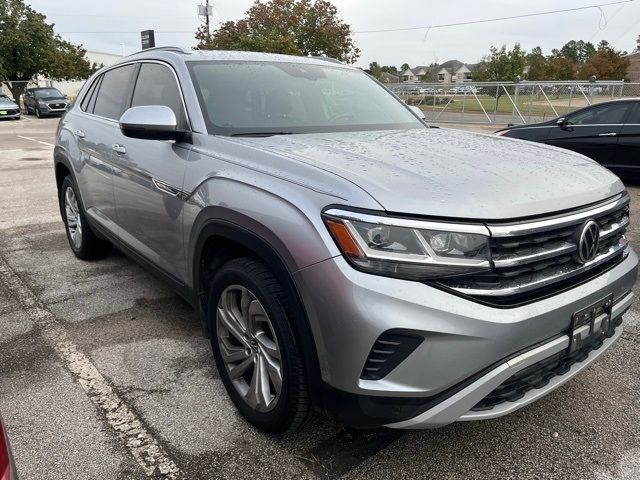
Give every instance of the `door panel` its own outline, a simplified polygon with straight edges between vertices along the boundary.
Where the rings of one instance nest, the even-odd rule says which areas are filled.
[[[109,140],[115,137],[119,132],[118,125],[105,119],[88,116],[83,116],[81,127],[75,128],[73,132],[77,139],[81,158],[81,169],[78,173],[78,179],[84,205],[88,215],[111,231],[116,232],[116,214],[113,190],[113,169],[111,163],[111,150],[108,144]]]
[[[121,133],[113,145],[112,155],[114,167],[114,191],[118,217],[120,240],[184,284],[186,277],[186,267],[183,234],[183,209],[185,198],[181,190],[191,145],[178,142],[128,138]],[[131,101],[131,106],[154,105],[164,105],[174,110],[179,130],[187,130],[189,125],[181,94],[174,73],[168,66],[158,63],[141,63]]]
[[[128,138],[121,134],[115,143],[121,153],[113,150],[112,154],[114,169],[114,193],[118,217],[119,234],[121,241],[157,265],[180,281],[184,281],[186,273],[184,267],[185,262],[182,232],[182,220],[184,197],[180,193],[183,180],[185,167],[190,151],[187,146],[167,141],[144,140]]]
[[[608,164],[614,155],[617,143],[617,136],[621,130],[621,125],[572,125],[564,127],[557,127],[551,128],[546,143],[555,146],[568,149],[582,154],[604,165]]]

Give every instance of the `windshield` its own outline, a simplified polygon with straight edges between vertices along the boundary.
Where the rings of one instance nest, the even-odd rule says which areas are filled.
[[[247,62],[187,62],[210,133],[233,135],[328,132],[366,130],[421,128],[426,127],[407,108],[387,91],[361,71],[334,66],[287,63]]]
[[[60,98],[64,96],[61,92],[54,88],[47,88],[45,89],[35,90],[34,93],[36,98],[42,98],[40,99],[51,98]]]

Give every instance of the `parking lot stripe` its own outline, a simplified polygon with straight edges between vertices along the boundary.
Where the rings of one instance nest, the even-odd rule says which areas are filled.
[[[47,146],[54,147],[54,145],[50,143],[42,141],[28,137],[18,135],[18,137],[24,139],[39,143]]]
[[[40,327],[42,337],[55,352],[67,370],[77,381],[86,394],[96,406],[100,414],[143,469],[149,477],[170,480],[183,479],[182,473],[160,444],[145,427],[136,414],[114,390],[88,357],[78,349],[74,343],[70,340],[64,327],[23,281],[2,256],[0,256],[0,282],[17,301],[33,323]]]

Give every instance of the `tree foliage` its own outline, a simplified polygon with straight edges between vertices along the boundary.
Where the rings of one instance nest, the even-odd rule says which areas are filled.
[[[527,55],[517,42],[512,49],[508,50],[504,44],[500,49],[494,46],[491,47],[489,55],[484,57],[480,63],[477,70],[474,74],[474,80],[479,81],[512,81],[518,76],[523,76],[527,65]]]
[[[561,49],[552,49],[550,56],[545,56],[539,46],[535,48],[527,56],[528,71],[526,76],[530,80],[586,80],[593,76],[601,80],[617,80],[624,79],[629,62],[625,57],[626,53],[613,49],[606,40],[602,40],[596,49],[591,43],[580,40],[576,41],[567,42]]]
[[[273,0],[263,3],[256,0],[241,20],[226,22],[208,36],[203,26],[196,31],[197,49],[244,50],[310,56],[326,55],[348,63],[355,63],[361,52],[355,45],[350,32],[350,26],[339,18],[336,7],[327,0]]]
[[[37,75],[44,75],[55,80],[67,80],[87,78],[98,66],[89,63],[85,58],[86,49],[64,40],[54,32],[54,25],[46,23],[46,17],[25,4],[24,0],[0,0],[0,81],[8,85],[15,99],[23,93],[26,83]]]
[[[594,76],[598,79],[603,80],[620,80],[625,78],[627,74],[627,69],[629,65],[629,59],[624,56],[624,52],[620,52],[609,46],[608,42],[605,44],[600,43],[597,51],[585,62],[580,71],[581,78],[585,79]]]

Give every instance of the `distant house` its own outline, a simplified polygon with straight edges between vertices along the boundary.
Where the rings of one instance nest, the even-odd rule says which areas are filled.
[[[397,75],[392,74],[387,72],[382,72],[381,76],[380,77],[380,81],[383,83],[398,83],[400,77]]]
[[[473,81],[473,73],[479,64],[466,64],[458,60],[450,60],[441,64],[437,68],[436,81],[440,83],[458,83]]]
[[[433,67],[429,66],[419,66],[407,69],[401,72],[400,73],[400,79],[402,83],[413,83],[426,81],[430,81],[433,71]]]
[[[473,73],[479,64],[467,64],[457,60],[450,60],[434,66],[420,66],[404,70],[400,74],[400,81],[403,83],[413,83],[427,81],[431,81],[441,83],[459,83],[471,81],[473,78]]]
[[[640,82],[640,52],[636,53],[633,53],[627,56],[629,60],[629,65],[627,69],[627,73],[626,78],[631,82]]]

